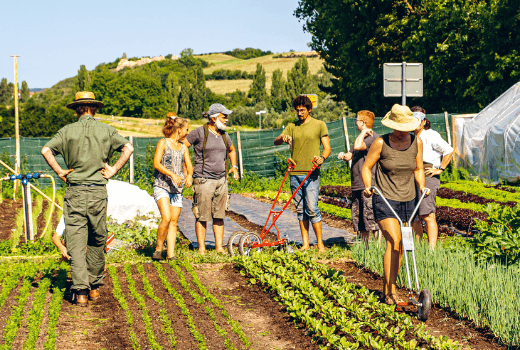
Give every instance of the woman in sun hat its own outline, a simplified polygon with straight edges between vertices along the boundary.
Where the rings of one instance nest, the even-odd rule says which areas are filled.
[[[421,122],[414,117],[412,112],[408,107],[395,104],[382,120],[382,124],[394,130],[394,131],[379,138],[372,144],[362,169],[362,176],[365,187],[364,194],[368,197],[372,196],[371,186],[372,182],[372,168],[376,165],[375,180],[375,186],[379,189],[403,222],[407,222],[412,214],[416,203],[416,182],[421,192],[425,189],[425,180],[423,166],[422,150],[423,146],[421,140],[410,132],[415,131]],[[383,263],[384,267],[384,281],[382,297],[386,303],[391,305],[400,302],[396,294],[396,281],[402,258],[401,235],[399,222],[385,202],[377,195],[373,195],[373,209],[375,218],[387,242],[386,250]]]

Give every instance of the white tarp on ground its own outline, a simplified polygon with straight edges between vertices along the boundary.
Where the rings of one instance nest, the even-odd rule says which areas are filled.
[[[520,180],[520,145],[519,141],[520,135],[520,82],[509,89],[474,117],[471,121],[464,125],[463,136],[462,158],[465,166],[471,175],[477,176],[485,182],[497,183],[501,180],[514,181]]]
[[[107,186],[108,201],[107,210],[107,217],[115,221],[120,224],[128,220],[132,220],[137,216],[150,214],[154,217],[160,217],[160,213],[154,199],[145,191],[134,185],[124,182],[116,180],[109,180]],[[61,236],[65,228],[65,227],[63,215],[56,230]],[[152,224],[151,226],[157,226]]]

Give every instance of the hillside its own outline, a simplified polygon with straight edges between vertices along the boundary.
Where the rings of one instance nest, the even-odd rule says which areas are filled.
[[[246,60],[238,59],[232,56],[221,54],[211,54],[209,55],[200,55],[195,57],[200,58],[208,62],[211,65],[203,70],[205,74],[209,74],[215,70],[219,69],[238,70],[245,71],[251,74],[255,72],[257,63],[262,64],[266,72],[267,80],[267,90],[270,91],[272,73],[277,69],[281,69],[286,77],[286,72],[290,70],[298,60],[298,57],[288,58],[275,58],[278,54],[274,54]],[[211,80],[206,82],[207,87],[216,93],[221,94],[229,93],[238,90],[248,92],[252,80],[245,79],[239,80]],[[316,74],[323,66],[323,60],[318,57],[310,57],[308,59],[310,74]],[[291,55],[306,54],[303,52],[282,53],[283,56]]]

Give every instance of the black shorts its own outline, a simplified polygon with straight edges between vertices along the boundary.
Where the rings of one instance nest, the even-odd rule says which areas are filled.
[[[403,223],[408,222],[415,208],[416,204],[416,199],[414,198],[413,200],[406,202],[401,202],[388,199],[387,200],[391,207],[397,214]],[[380,195],[374,194],[372,200],[374,215],[376,222],[389,218],[397,219],[391,210],[381,197]],[[418,213],[416,213],[412,221],[418,220]]]

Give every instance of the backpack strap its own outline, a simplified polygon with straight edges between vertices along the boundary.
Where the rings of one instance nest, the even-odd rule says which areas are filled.
[[[202,154],[203,159],[202,174],[204,173],[205,159],[205,153],[208,135],[209,135],[209,126],[206,122],[203,126],[204,132],[204,136]],[[230,149],[227,144],[226,134],[228,133],[224,132],[221,134],[225,146],[226,148],[226,176],[229,169],[228,168],[228,154]]]

